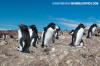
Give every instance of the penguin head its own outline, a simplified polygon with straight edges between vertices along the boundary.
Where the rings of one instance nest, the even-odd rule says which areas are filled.
[[[34,25],[30,25],[29,27],[34,30],[36,29],[36,26]]]
[[[96,27],[97,27],[97,24],[94,23],[93,26]]]
[[[47,28],[52,27],[50,28],[55,29],[55,25],[52,21],[47,27]]]
[[[38,31],[35,25],[31,25],[29,26],[32,30],[32,32],[33,30],[36,34]]]
[[[42,28],[45,30],[43,31],[47,31],[47,27]]]
[[[27,25],[21,24],[19,24],[19,28],[24,31],[28,30],[28,29]]]
[[[79,24],[79,27],[81,28],[85,28],[87,27],[83,24]]]

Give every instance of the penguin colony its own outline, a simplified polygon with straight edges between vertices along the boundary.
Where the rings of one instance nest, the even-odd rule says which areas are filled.
[[[18,40],[19,46],[18,47],[18,51],[26,53],[29,53],[29,48],[31,44],[32,46],[37,48],[38,40],[42,41],[41,42],[41,46],[42,48],[47,46],[51,44],[49,43],[54,43],[55,41],[55,39],[59,39],[58,32],[60,31],[60,27],[54,24],[55,23],[51,23],[49,24],[45,27],[42,29],[44,29],[40,38],[38,35],[38,31],[35,25],[30,25],[28,26],[23,24],[19,24],[18,36]],[[70,46],[73,46],[80,47],[84,46],[84,43],[82,39],[83,35],[85,34],[84,31],[86,27],[84,24],[80,24],[74,29],[76,30],[73,30],[69,33],[72,37],[72,43],[71,41]],[[88,31],[87,39],[88,37],[88,39],[92,38],[92,35],[93,37],[97,28],[97,24],[92,24],[94,25],[91,25]]]

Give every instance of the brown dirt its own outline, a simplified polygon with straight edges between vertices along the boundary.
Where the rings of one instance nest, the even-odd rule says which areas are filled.
[[[29,53],[24,53],[17,51],[16,47],[18,46],[17,42],[13,39],[8,38],[8,43],[4,42],[5,41],[0,40],[0,66],[100,66],[100,41],[100,37],[93,36],[93,38],[91,39],[86,39],[86,36],[83,37],[83,42],[84,40],[85,46],[83,47],[72,47],[68,45],[71,43],[71,37],[68,33],[67,31],[63,31],[62,36],[61,34],[59,40],[56,40],[54,44],[53,42],[50,46],[51,47],[45,48],[41,48],[40,43],[36,46],[39,48],[32,47],[31,45],[30,49],[30,53],[28,54]]]

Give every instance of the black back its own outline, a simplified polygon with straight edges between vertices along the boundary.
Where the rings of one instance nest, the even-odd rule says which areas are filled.
[[[29,27],[31,28],[33,32],[31,38],[31,42],[34,37],[34,41],[32,45],[35,47],[36,47],[36,42],[38,38],[38,31],[35,25],[30,25]]]
[[[31,25],[29,26],[32,30],[33,31],[36,33],[38,33],[38,31],[35,25]]]
[[[92,24],[89,29],[88,32],[87,38],[91,38],[89,37],[90,31],[92,36],[92,29],[95,27],[97,27],[97,24]]]
[[[28,28],[26,25],[21,24],[20,26],[19,24],[19,27],[22,33],[22,37],[26,39],[29,38],[30,38]]]
[[[20,24],[19,27],[21,31],[22,34],[22,38],[20,39],[20,43],[23,48],[22,47],[22,52],[26,52],[29,48],[31,39],[30,41],[30,39],[29,30],[28,32],[28,27],[26,25]],[[23,45],[23,40],[25,43],[24,47]],[[29,51],[28,50],[28,52],[29,52]]]

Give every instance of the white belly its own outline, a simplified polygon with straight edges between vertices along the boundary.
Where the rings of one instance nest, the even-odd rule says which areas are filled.
[[[51,28],[49,28],[46,33],[45,36],[44,45],[49,44],[47,43],[52,43],[52,39],[54,34],[54,30]]]
[[[18,30],[18,39],[19,41],[22,36],[21,30]]]
[[[75,44],[75,45],[79,45],[83,35],[84,29],[82,27],[77,33]]]
[[[21,51],[22,51],[22,46],[20,44],[20,40],[22,36],[21,30],[18,30],[18,40],[19,46],[18,50]]]
[[[41,44],[43,40],[43,36],[44,32],[43,30],[41,37]]]
[[[54,37],[57,37],[57,30],[55,30],[54,33]]]
[[[30,38],[31,38],[33,33],[32,29],[29,29]],[[31,41],[31,46],[34,41],[34,37]]]
[[[57,31],[55,34],[55,37],[57,37]]]
[[[29,32],[31,38],[33,32],[32,29],[29,29]]]
[[[96,28],[95,26],[92,30],[92,34],[94,34],[94,33],[96,29]]]

